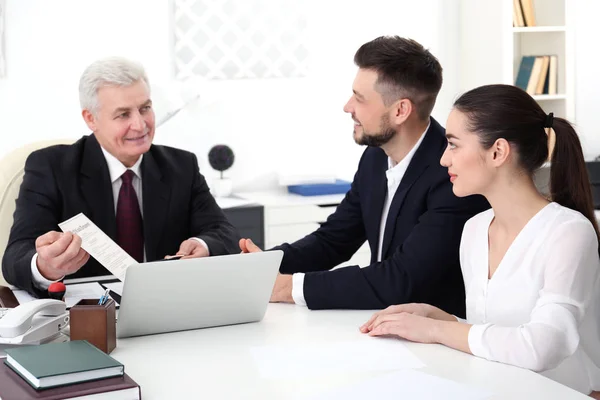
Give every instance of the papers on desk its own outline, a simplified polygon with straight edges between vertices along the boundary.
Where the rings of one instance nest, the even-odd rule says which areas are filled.
[[[321,343],[309,346],[269,346],[253,347],[251,351],[261,375],[266,378],[292,378],[327,375],[333,371],[337,373],[375,371],[385,371],[408,368],[420,368],[425,365],[398,340],[366,337],[362,340]]]
[[[65,301],[67,308],[70,308],[83,299],[98,299],[103,295],[105,291],[100,284],[96,282],[90,283],[76,284],[66,285]],[[31,301],[36,299],[24,290],[12,290],[19,303],[21,304]]]
[[[137,263],[132,257],[101,230],[84,214],[80,213],[66,221],[59,223],[59,227],[65,232],[71,232],[80,236],[82,240],[82,248],[87,252],[116,277],[122,281],[124,280],[127,267]]]
[[[215,197],[215,200],[221,209],[225,209],[239,207],[249,205],[254,203],[254,201],[241,198],[233,197]]]
[[[471,387],[446,379],[433,376],[419,371],[409,370],[402,370],[356,384],[347,386],[311,397],[303,398],[307,400],[341,400],[388,399],[406,399],[435,400],[439,399],[450,400],[480,400],[487,399],[494,394],[480,389]]]
[[[103,283],[103,286],[122,297],[122,295],[124,283],[122,282],[112,282],[108,283]]]

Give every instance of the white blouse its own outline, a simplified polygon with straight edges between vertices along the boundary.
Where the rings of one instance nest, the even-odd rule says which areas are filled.
[[[600,389],[600,291],[600,262],[597,237],[592,225],[582,214],[555,203],[550,203],[536,214],[525,226],[508,249],[491,279],[488,279],[488,231],[494,215],[491,209],[472,217],[465,225],[460,246],[460,261],[465,284],[467,320],[472,325],[468,338],[470,350],[476,356],[541,372],[546,376],[585,394]]]

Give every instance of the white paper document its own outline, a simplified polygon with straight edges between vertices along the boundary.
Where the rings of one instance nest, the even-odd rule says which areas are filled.
[[[101,230],[87,217],[81,213],[59,224],[59,227],[65,232],[69,231],[80,236],[82,240],[82,248],[87,252],[116,277],[122,281],[125,279],[126,270],[129,266],[138,263],[132,257]]]
[[[99,283],[95,282],[93,283],[87,283],[68,285],[66,286],[67,290],[65,296],[65,301],[68,308],[72,307],[78,302],[83,299],[98,299],[104,294],[105,290]],[[119,306],[118,304],[115,300],[115,305]]]
[[[293,378],[315,376],[322,376],[326,374],[350,372],[393,370],[407,368],[420,368],[425,365],[398,340],[365,337],[361,340],[319,343],[311,346],[263,346],[251,348],[252,355],[262,377],[269,378]]]
[[[65,301],[67,308],[70,308],[83,299],[98,299],[103,295],[105,291],[100,284],[96,282],[88,283],[66,285]],[[36,299],[24,290],[12,290],[20,305]],[[116,305],[119,304],[115,301]]]
[[[105,288],[109,289],[120,296],[122,296],[123,289],[124,283],[122,282],[111,282],[109,283],[103,283],[104,287],[107,287]]]
[[[223,209],[232,208],[249,205],[254,203],[253,201],[241,198],[231,197],[215,197],[215,200],[219,206],[219,207]]]
[[[23,304],[32,301],[37,299],[24,290],[21,290],[13,289],[13,293],[19,304]]]
[[[452,381],[445,378],[441,378],[418,371],[406,369],[351,385],[325,392],[315,396],[301,398],[307,400],[354,400],[377,399],[388,399],[451,400],[482,400],[490,398],[493,394],[489,392]]]

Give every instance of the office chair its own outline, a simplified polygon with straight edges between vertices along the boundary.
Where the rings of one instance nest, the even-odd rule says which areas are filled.
[[[18,196],[19,190],[23,179],[25,162],[30,153],[36,150],[50,146],[60,144],[71,144],[76,140],[70,139],[57,139],[53,140],[38,141],[28,144],[12,151],[3,157],[0,161],[0,259],[2,258],[8,242],[9,235],[13,222],[13,215],[16,205],[15,201]],[[0,270],[0,285],[7,285],[4,280]]]

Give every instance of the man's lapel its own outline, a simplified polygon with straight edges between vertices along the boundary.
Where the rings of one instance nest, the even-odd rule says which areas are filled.
[[[145,153],[141,164],[142,178],[143,206],[144,228],[144,237],[146,256],[147,260],[154,260],[165,255],[157,255],[157,247],[164,233],[163,231],[166,221],[167,213],[171,192],[171,187],[162,180],[163,176],[152,154],[152,148],[149,152]]]
[[[440,153],[440,148],[442,137],[439,131],[444,129],[432,118],[430,126],[421,144],[415,153],[401,181],[392,201],[386,222],[382,250],[382,258],[385,258],[391,244],[396,226],[396,219],[408,192],[411,187],[432,162],[439,163]]]
[[[387,179],[385,171],[388,169],[388,165],[387,156],[381,157],[375,169],[377,173],[373,175],[374,183],[372,193],[372,206],[368,208],[372,214],[367,216],[367,220],[376,221],[374,226],[376,227],[375,234],[376,240],[372,242],[374,246],[371,246],[371,263],[377,262],[377,258],[381,225],[381,213],[383,209],[387,191]]]
[[[107,164],[101,148],[93,134],[87,138],[84,148],[80,170],[81,178],[81,189],[83,196],[89,207],[91,214],[87,216],[104,232],[114,240],[116,239],[116,223],[114,201],[111,182]]]

